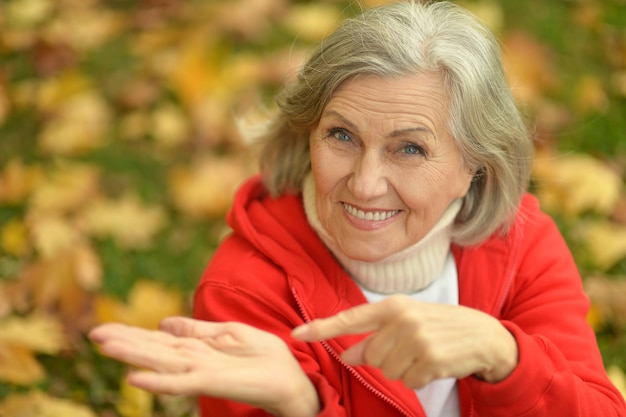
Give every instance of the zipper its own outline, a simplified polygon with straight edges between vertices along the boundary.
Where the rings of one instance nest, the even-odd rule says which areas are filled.
[[[320,341],[321,344],[325,349],[335,360],[339,362],[341,366],[348,370],[352,376],[353,376],[373,394],[391,406],[406,417],[410,417],[413,415],[407,411],[398,403],[380,391],[372,385],[353,367],[345,363],[337,352],[325,341]],[[301,315],[306,323],[311,322],[311,319],[307,312],[304,308],[295,288],[291,287],[292,294],[295,300]]]

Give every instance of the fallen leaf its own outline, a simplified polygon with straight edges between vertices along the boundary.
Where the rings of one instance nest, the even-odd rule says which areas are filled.
[[[173,71],[169,75],[170,82],[174,91],[175,91],[187,109],[192,109],[205,99],[209,92],[215,91],[219,89],[220,75],[220,60],[218,48],[213,48],[202,39],[194,38],[190,38],[180,49],[177,55],[176,64]]]
[[[104,143],[112,116],[108,105],[100,95],[94,91],[88,91],[70,97],[60,105],[52,117],[44,126],[39,136],[39,147],[43,152],[55,155],[80,155],[101,147]]]
[[[603,23],[602,20],[602,11],[599,5],[592,2],[582,2],[577,4],[576,3],[573,13],[573,18],[576,24],[588,30],[592,30],[600,28]]]
[[[50,354],[55,354],[65,347],[66,341],[61,323],[55,317],[36,313],[25,317],[8,317],[0,320],[0,343],[24,348],[33,351]]]
[[[23,222],[17,218],[13,218],[3,225],[0,231],[0,249],[8,254],[17,257],[25,256],[30,247],[28,236],[27,229]]]
[[[0,125],[4,124],[5,120],[6,120],[9,113],[12,105],[7,93],[5,86],[1,83],[0,79]]]
[[[609,98],[599,78],[591,75],[585,75],[579,80],[575,90],[574,105],[581,113],[605,113],[609,106]]]
[[[189,166],[174,168],[169,172],[169,187],[173,202],[181,211],[190,216],[211,218],[223,216],[231,204],[234,193],[238,185],[250,175],[251,167],[246,165],[242,159],[237,157],[224,157],[220,158],[208,156]]]
[[[626,69],[621,71],[616,71],[611,77],[611,84],[615,92],[623,97],[626,97]]]
[[[31,28],[44,21],[52,13],[54,4],[51,0],[11,0],[6,2],[5,11],[6,15],[3,20],[3,23],[7,23],[11,26],[16,27],[24,27]]]
[[[63,7],[52,22],[47,25],[42,31],[42,36],[47,42],[68,44],[74,49],[82,52],[96,48],[119,33],[125,26],[125,18],[123,14],[114,12],[112,9],[108,9],[97,7],[90,7],[87,5],[78,3],[72,7]]]
[[[0,379],[13,383],[23,385],[28,385],[38,382],[46,376],[43,368],[35,358],[35,353],[57,354],[66,344],[66,339],[61,325],[54,317],[35,314],[25,317],[10,316],[0,320]]]
[[[607,373],[609,378],[613,384],[626,400],[626,376],[621,368],[616,365],[610,365],[607,369]]]
[[[41,381],[46,375],[44,368],[37,360],[32,351],[20,347],[5,345],[0,342],[0,380],[9,382],[13,384],[25,386],[32,385]],[[0,405],[0,417],[4,416]],[[14,417],[16,414],[5,414],[8,416]]]
[[[458,3],[463,7],[467,9],[480,19],[484,23],[494,32],[499,32],[504,24],[504,13],[500,4],[491,0],[484,0],[476,2],[467,2],[465,1]]]
[[[586,154],[553,155],[548,153],[537,153],[533,167],[533,176],[537,187],[536,193],[544,206],[549,210],[557,211],[571,217],[576,216],[586,211],[591,211],[605,215],[611,214],[615,208],[622,188],[621,178],[611,169],[600,161]]]
[[[170,104],[166,104],[159,107],[153,111],[150,124],[151,126],[151,135],[159,146],[167,149],[179,146],[190,140],[190,127],[186,115],[177,107]]]
[[[100,287],[102,276],[102,266],[98,256],[88,243],[82,243],[58,253],[53,257],[37,261],[24,268],[16,282],[12,283],[8,290],[11,296],[11,303],[22,310],[31,308],[42,309],[54,312],[73,326],[79,328],[88,325],[89,317],[84,314],[91,309],[91,303],[92,293]]]
[[[27,223],[34,246],[38,253],[45,259],[51,259],[85,241],[85,237],[72,221],[65,217],[54,214],[41,214],[35,213],[28,216]]]
[[[30,207],[31,211],[65,213],[81,208],[89,201],[95,197],[99,191],[100,185],[100,175],[99,170],[95,166],[76,163],[64,163],[56,166],[48,172],[46,176],[33,191],[31,196]]]
[[[7,396],[0,404],[0,417],[59,417],[63,416],[80,417],[96,417],[95,413],[85,406],[65,399],[56,398],[42,392],[34,390],[24,394],[12,394]]]
[[[582,222],[575,227],[574,233],[577,238],[584,243],[588,250],[589,255],[591,259],[598,268],[603,271],[607,271],[618,262],[626,257],[626,226],[621,225],[605,220],[593,220]]]
[[[131,385],[130,386],[124,377],[120,385],[120,397],[116,402],[115,407],[122,417],[151,417],[153,414],[154,395],[149,392]]]
[[[42,179],[42,171],[40,166],[36,165],[26,166],[20,159],[12,158],[6,164],[3,170],[0,174],[0,203],[11,204],[17,204],[25,201],[32,191],[37,188]]]
[[[151,120],[150,116],[147,112],[139,111],[133,111],[135,112],[130,112],[120,118],[119,127],[121,139],[131,141],[137,141],[147,136],[151,129]]]
[[[339,7],[331,4],[314,2],[315,3],[297,4],[291,6],[282,21],[283,25],[294,35],[298,38],[301,38],[308,42],[315,42],[319,41],[332,32],[338,25],[341,19]]]
[[[515,31],[502,38],[503,50],[503,62],[509,83],[515,97],[522,105],[534,108],[542,99],[546,92],[555,88],[558,84],[558,79],[553,68],[549,49],[526,32]]]
[[[262,39],[269,30],[274,22],[280,18],[287,8],[288,3],[284,0],[233,0],[216,5],[213,19],[215,27],[219,28],[221,34],[227,33],[234,34],[242,38],[252,40]]]
[[[597,330],[603,325],[607,323],[614,323],[620,326],[626,323],[626,305],[625,301],[626,293],[626,277],[610,277],[596,275],[585,278],[584,283],[584,288],[586,293],[590,299],[592,306],[591,313],[592,327]]]
[[[103,295],[97,296],[95,302],[95,313],[96,319],[99,323],[112,322],[118,322],[150,329],[157,329],[160,321],[166,317],[184,314],[183,299],[182,294],[178,291],[155,282],[142,280],[137,282],[130,291],[127,304],[109,296]]]
[[[112,237],[122,248],[144,249],[153,244],[155,234],[165,226],[167,219],[164,209],[158,206],[148,205],[141,202],[137,196],[128,194],[118,199],[99,199],[91,203],[80,215],[82,226],[92,235],[98,237]]]

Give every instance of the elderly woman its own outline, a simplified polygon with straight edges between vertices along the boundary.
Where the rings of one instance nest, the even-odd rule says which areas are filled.
[[[479,22],[454,4],[403,2],[370,10],[346,22],[323,42],[299,75],[278,97],[279,112],[265,136],[261,176],[253,177],[238,191],[228,221],[234,232],[220,245],[197,288],[193,319],[167,318],[158,333],[109,323],[90,334],[107,355],[146,368],[129,376],[132,384],[157,392],[199,395],[202,416],[405,416],[451,417],[458,416],[626,416],[624,400],[607,379],[592,329],[585,323],[588,305],[574,261],[552,220],[540,211],[535,197],[525,193],[534,149],[505,80],[496,39]]]

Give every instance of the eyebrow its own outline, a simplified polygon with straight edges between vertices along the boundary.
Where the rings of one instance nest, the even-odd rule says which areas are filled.
[[[419,126],[417,127],[411,127],[403,129],[393,130],[387,137],[398,137],[403,135],[407,133],[417,132],[421,132],[428,133],[435,140],[435,135],[431,130],[426,127]],[[347,119],[341,114],[334,110],[328,110],[323,112],[322,116],[333,116],[338,118],[352,130],[357,133],[359,133],[358,127],[353,123]]]

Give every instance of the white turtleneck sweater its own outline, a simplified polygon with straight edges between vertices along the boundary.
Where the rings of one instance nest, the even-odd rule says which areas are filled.
[[[378,302],[395,293],[405,293],[418,301],[458,305],[458,285],[456,265],[450,250],[450,238],[453,221],[461,207],[461,200],[455,200],[446,210],[428,234],[417,243],[378,262],[366,262],[350,259],[342,253],[333,238],[320,222],[316,207],[316,194],[313,176],[310,173],[303,183],[303,202],[308,221],[324,243],[359,286],[369,302]],[[438,379],[415,391],[428,417],[460,417],[460,412],[456,378]]]

